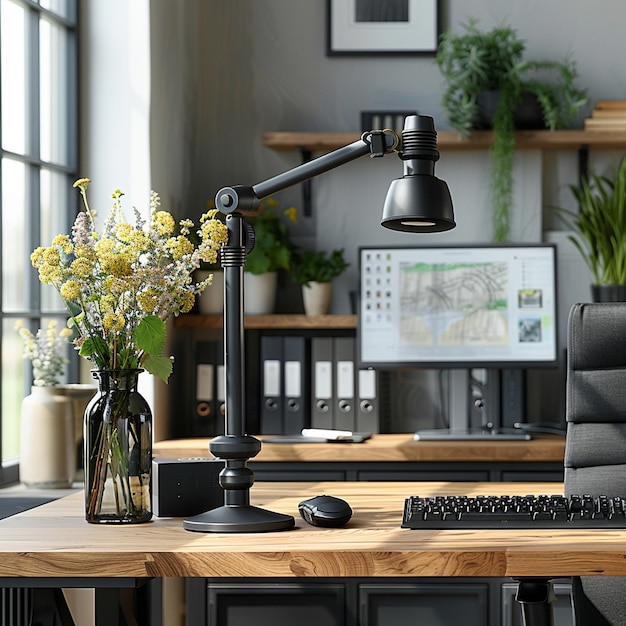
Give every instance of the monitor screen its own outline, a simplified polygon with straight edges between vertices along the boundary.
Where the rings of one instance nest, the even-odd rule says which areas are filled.
[[[362,367],[405,367],[485,368],[543,367],[557,364],[556,261],[556,246],[543,244],[497,245],[483,245],[408,247],[362,247],[359,252],[360,293],[358,324],[359,361]]]

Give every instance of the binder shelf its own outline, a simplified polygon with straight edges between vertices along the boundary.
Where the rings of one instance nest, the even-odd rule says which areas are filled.
[[[315,316],[291,314],[283,315],[249,315],[245,317],[245,328],[250,329],[355,329],[357,321],[356,315],[321,315]],[[207,315],[187,314],[174,319],[174,328],[221,328],[223,323],[222,315]]]

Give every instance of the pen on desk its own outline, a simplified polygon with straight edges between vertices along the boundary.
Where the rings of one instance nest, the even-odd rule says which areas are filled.
[[[310,437],[330,439],[335,439],[348,438],[353,436],[353,432],[345,430],[324,429],[316,428],[310,428],[308,429],[302,429],[301,434],[305,437]]]

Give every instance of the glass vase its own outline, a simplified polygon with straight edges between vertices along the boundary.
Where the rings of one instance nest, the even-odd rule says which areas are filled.
[[[96,370],[92,373],[98,381],[99,390],[85,410],[84,433],[85,451],[84,455],[86,520],[91,523],[141,523],[151,520],[152,413],[147,402],[137,390],[138,377],[141,369],[127,370]]]

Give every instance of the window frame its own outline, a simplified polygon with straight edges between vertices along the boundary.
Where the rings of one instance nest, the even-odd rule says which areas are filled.
[[[5,150],[2,138],[2,126],[0,123],[0,215],[4,216],[3,195],[3,163],[5,158],[21,163],[25,169],[26,248],[31,250],[48,242],[40,242],[42,201],[41,192],[41,176],[44,171],[59,175],[66,180],[68,190],[78,177],[79,150],[78,141],[79,111],[78,0],[59,0],[57,4],[64,13],[54,11],[33,0],[0,0],[14,3],[24,9],[26,25],[25,29],[27,62],[26,71],[27,108],[26,113],[26,147],[23,154]],[[50,160],[42,160],[41,155],[41,102],[40,83],[42,72],[40,61],[40,24],[44,18],[63,30],[65,51],[65,76],[67,80],[67,92],[63,94],[65,107],[63,111],[67,132],[63,139],[65,144],[61,153],[66,155],[66,163],[55,162],[53,149]],[[59,299],[59,308],[54,310],[42,310],[41,288],[36,271],[32,268],[29,257],[18,261],[24,264],[27,279],[25,309],[5,311],[2,289],[0,289],[0,358],[2,357],[4,324],[7,319],[23,319],[33,332],[42,325],[42,318],[57,318],[61,326],[65,324],[67,316]],[[17,482],[19,475],[19,464],[13,459],[4,459],[2,443],[2,404],[4,379],[0,378],[0,485]],[[67,233],[78,210],[78,194],[69,194],[69,201],[57,217]],[[77,381],[79,376],[79,364],[76,352],[68,348],[68,380]],[[24,396],[30,392],[32,374],[30,362],[24,361]],[[0,99],[2,96],[2,68],[0,55]],[[0,254],[0,277],[4,272],[3,259]],[[0,242],[3,236],[3,220],[0,218]],[[50,206],[54,206],[54,198],[50,198]],[[0,23],[2,19],[2,9],[0,4]],[[46,2],[52,7],[55,2]]]

